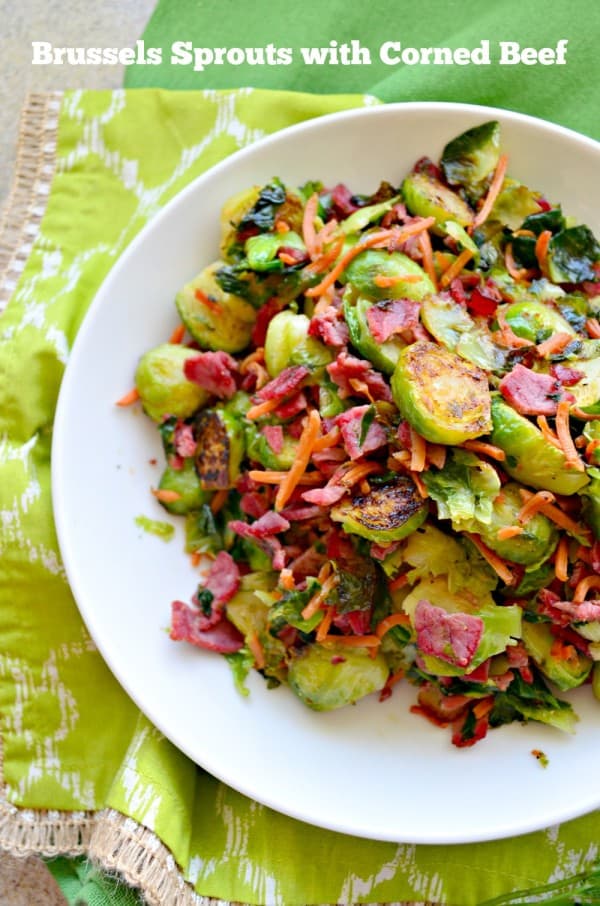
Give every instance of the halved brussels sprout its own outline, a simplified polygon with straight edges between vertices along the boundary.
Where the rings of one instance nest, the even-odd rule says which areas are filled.
[[[343,502],[331,510],[331,518],[335,521],[341,522],[345,531],[360,536],[376,543],[383,544],[402,539],[418,528],[425,521],[428,511],[427,502],[421,498],[412,479],[407,476],[398,476],[394,481],[372,488],[368,494],[355,494],[350,501]]]
[[[196,510],[209,501],[210,494],[202,488],[198,474],[193,459],[189,458],[184,460],[182,468],[177,469],[167,466],[163,472],[159,485],[159,490],[174,491],[181,495],[179,499],[171,502],[160,501],[162,505],[171,513],[179,515],[185,514],[192,510]]]
[[[442,153],[441,166],[447,181],[450,185],[458,185],[464,187],[470,197],[477,201],[486,191],[488,178],[498,165],[500,145],[500,124],[496,121],[490,121],[469,129],[453,139],[446,145]]]
[[[383,343],[376,341],[370,330],[367,317],[367,311],[375,303],[360,296],[357,299],[354,292],[350,286],[345,292],[343,307],[345,320],[349,330],[351,341],[355,348],[377,368],[387,374],[392,374],[399,358],[401,350],[407,345],[399,336],[394,336]]]
[[[450,444],[459,444],[489,432],[491,427],[490,406],[490,395],[486,373],[467,363],[457,355],[448,351],[429,341],[417,341],[402,351],[391,381],[393,398],[402,415],[425,439],[435,443]]]
[[[322,369],[334,359],[333,351],[319,340],[308,335],[310,320],[305,314],[297,314],[290,310],[283,310],[273,317],[268,326],[264,349],[265,362],[269,376],[274,377],[290,365],[305,365],[313,370]]]
[[[600,245],[590,229],[584,225],[579,225],[562,230],[553,236],[549,243],[547,260],[548,274],[551,280],[556,283],[578,283],[597,279],[594,266],[600,259]]]
[[[504,527],[516,525],[518,521],[517,517],[524,503],[519,493],[519,485],[509,482],[503,486],[500,493],[493,503],[491,520],[489,524],[482,524],[476,529],[488,547],[495,551],[503,558],[525,566],[538,566],[551,556],[558,541],[558,534],[553,523],[539,512],[523,526],[523,533],[504,540],[498,539],[498,531]]]
[[[217,261],[207,267],[177,294],[175,302],[181,319],[192,336],[202,348],[233,353],[240,352],[249,344],[256,319],[256,312],[252,305],[239,296],[224,291],[219,285],[215,277],[218,270],[223,267],[223,262]]]
[[[583,408],[589,407],[600,400],[600,357],[597,357],[584,360],[578,358],[573,364],[577,371],[583,372],[584,377],[576,384],[568,388],[575,398],[575,402],[578,407]]]
[[[425,217],[434,217],[436,222],[434,231],[441,235],[445,233],[444,226],[447,221],[453,220],[463,227],[470,226],[474,218],[474,214],[472,210],[460,196],[435,178],[424,172],[410,174],[403,182],[401,189],[407,209],[413,215]]]
[[[453,300],[450,295],[432,295],[422,300],[421,317],[424,325],[439,343],[462,358],[488,371],[502,370],[505,362],[505,352],[493,342],[487,329],[476,323],[465,308]]]
[[[196,465],[202,488],[206,490],[226,489],[232,487],[240,474],[240,466],[244,456],[244,443],[243,430],[236,418],[223,408],[215,408],[201,413],[196,422],[196,432],[197,444]]]
[[[398,194],[384,201],[361,207],[340,223],[340,229],[347,235],[354,233],[360,232],[365,229],[368,225],[378,220],[387,212],[391,210],[394,205],[401,200],[401,195]]]
[[[534,343],[540,343],[554,333],[558,332],[576,336],[576,332],[561,314],[549,305],[533,300],[512,303],[505,311],[505,319],[514,333],[518,336],[529,340]]]
[[[291,230],[284,233],[263,233],[247,238],[245,245],[245,252],[249,269],[257,271],[263,271],[282,270],[284,266],[282,261],[277,256],[278,251],[283,247],[287,247],[305,251],[305,244],[298,234]]]
[[[210,395],[206,389],[186,378],[183,369],[186,360],[197,355],[196,351],[181,345],[165,343],[146,352],[139,361],[135,376],[135,384],[145,411],[154,421],[160,422],[167,416],[176,416],[182,418],[187,418],[208,401]]]
[[[379,653],[373,658],[368,648],[348,648],[347,646],[330,644],[325,647],[315,644],[307,646],[298,656],[293,658],[289,666],[288,681],[291,688],[304,704],[317,711],[329,711],[351,704],[364,697],[383,688],[387,679],[389,671],[385,658]]]
[[[502,468],[512,477],[526,485],[539,489],[545,489],[563,495],[571,495],[580,490],[590,482],[586,474],[567,468],[565,455],[562,451],[548,442],[538,428],[525,417],[519,414],[498,395],[492,397],[492,423],[491,442],[506,452],[506,458]]]
[[[530,189],[516,180],[509,178],[504,178],[502,190],[496,199],[490,215],[490,220],[495,221],[512,230],[518,230],[524,218],[540,211],[539,198],[539,193]]]
[[[534,623],[523,621],[522,628],[522,637],[525,647],[543,674],[557,686],[560,690],[565,691],[581,685],[587,678],[593,666],[591,658],[587,657],[573,647],[572,655],[568,659],[556,657],[552,653],[552,647],[556,640],[547,624],[542,622]]]
[[[422,268],[409,257],[399,252],[390,253],[382,249],[368,249],[356,255],[349,264],[341,277],[341,282],[349,283],[362,296],[375,300],[398,298],[407,298],[418,302],[434,291],[433,284]],[[379,276],[395,279],[391,286],[379,287],[374,279]],[[417,277],[422,278],[417,282],[403,282],[402,276]]]
[[[296,459],[299,442],[284,431],[283,438],[283,445],[281,451],[276,453],[270,445],[265,434],[261,432],[260,427],[254,423],[248,421],[244,426],[247,457],[260,463],[265,469],[276,470],[289,470]]]

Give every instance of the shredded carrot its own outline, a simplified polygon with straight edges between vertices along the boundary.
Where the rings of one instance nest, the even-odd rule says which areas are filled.
[[[380,621],[375,628],[375,635],[380,639],[392,628],[399,625],[406,626],[410,626],[410,619],[407,613],[393,613]]]
[[[319,201],[319,195],[315,192],[306,203],[303,216],[302,230],[304,242],[311,259],[317,255],[317,249],[316,232],[314,223],[317,213]]]
[[[411,475],[412,478],[422,499],[426,499],[429,497],[429,493],[418,472],[412,472]]]
[[[469,451],[483,455],[500,462],[505,461],[506,457],[505,451],[495,445],[476,440],[471,440],[463,443],[463,447]]]
[[[505,265],[509,274],[514,280],[518,282],[526,279],[530,279],[533,275],[532,271],[524,268],[518,268],[513,255],[513,248],[512,243],[507,243],[504,254]]]
[[[326,270],[340,255],[346,238],[342,235],[335,240],[327,251],[318,256],[311,264],[307,266],[306,270],[314,274],[320,273]]]
[[[280,399],[269,399],[252,406],[246,413],[246,418],[250,420],[254,420],[263,416],[269,413],[275,409],[280,405],[281,401]]]
[[[541,271],[544,276],[547,276],[547,262],[548,246],[552,236],[552,232],[549,230],[544,230],[537,238],[535,246],[535,254]]]
[[[573,336],[565,332],[556,332],[547,339],[536,346],[536,353],[542,358],[544,358],[562,351],[567,345],[573,341]]]
[[[546,441],[555,447],[562,450],[562,446],[557,436],[548,423],[546,416],[537,416],[537,423],[540,430]]]
[[[293,574],[292,570],[288,568],[284,568],[280,571],[279,578],[279,585],[286,590],[289,591],[294,589],[295,585]]]
[[[513,232],[513,236],[521,237],[525,237],[536,238],[536,234],[532,231],[527,229],[519,229]]]
[[[313,445],[313,452],[319,452],[334,446],[339,442],[341,435],[339,428],[335,427],[328,433],[316,439]]]
[[[261,643],[256,632],[253,632],[247,639],[249,649],[254,658],[255,664],[258,670],[264,669],[266,661],[264,651]]]
[[[334,218],[326,223],[318,232],[316,238],[316,245],[319,253],[321,253],[325,245],[333,240],[334,237],[338,228],[338,221]],[[346,238],[343,234],[341,238]]]
[[[392,241],[401,242],[427,229],[435,223],[435,219],[431,217],[422,220],[403,229],[378,230],[366,236],[346,252],[329,273],[318,285],[307,290],[304,296],[313,297],[322,295],[337,279],[355,257],[363,251],[378,245],[383,245]]]
[[[195,298],[211,311],[216,314],[221,314],[221,307],[219,302],[206,294],[201,290],[197,288],[194,292]]]
[[[586,421],[600,420],[600,413],[587,413],[583,411],[583,410],[576,406],[572,406],[570,410],[571,415],[579,420]]]
[[[382,701],[389,696],[394,685],[405,677],[405,670],[401,668],[389,675],[383,688],[380,694],[379,701]]]
[[[159,502],[166,503],[172,503],[181,500],[182,495],[178,492],[174,490],[164,489],[157,489],[151,488],[151,493]]]
[[[582,603],[585,599],[589,590],[593,588],[600,588],[600,576],[596,575],[591,575],[584,578],[578,583],[575,589],[573,597],[573,602],[578,603]]]
[[[214,516],[219,512],[225,504],[228,498],[229,494],[228,489],[221,489],[217,490],[210,502],[210,509]]]
[[[349,488],[363,479],[368,475],[382,471],[381,464],[376,462],[366,462],[362,463],[353,463],[338,482],[343,486]]]
[[[498,530],[497,535],[498,540],[508,540],[519,535],[523,534],[524,530],[523,526],[511,525],[502,528]]]
[[[388,584],[388,589],[392,592],[398,590],[403,587],[408,583],[408,578],[407,574],[402,574],[391,580]]]
[[[198,551],[194,551],[190,556],[191,563],[194,568],[199,566],[202,558],[202,554]]]
[[[550,651],[550,655],[557,660],[566,661],[574,661],[578,660],[577,652],[574,646],[564,642],[561,639],[557,638],[553,642]]]
[[[518,491],[525,502],[517,517],[519,524],[524,525],[532,519],[545,506],[554,503],[556,499],[550,491],[545,490],[541,490],[535,493],[530,492],[522,488]]]
[[[374,284],[380,288],[388,288],[399,283],[405,283],[409,284],[423,281],[423,276],[416,274],[392,275],[377,274],[373,279]]]
[[[275,231],[280,234],[284,233],[289,232],[291,228],[287,222],[281,219],[277,219],[274,224]]]
[[[140,399],[140,396],[137,388],[134,388],[120,398],[116,403],[117,406],[124,407],[128,406],[134,403]]]
[[[424,470],[426,462],[427,447],[425,439],[410,426],[411,450],[410,469],[414,472],[420,472]]]
[[[494,696],[490,696],[480,700],[472,709],[475,717],[479,720],[488,714],[494,706]]]
[[[580,537],[585,537],[589,535],[589,530],[569,517],[556,506],[551,503],[544,503],[540,501],[541,505],[535,506],[535,511],[539,511],[557,525],[570,533]],[[522,488],[518,491],[527,504],[535,497],[539,499],[540,495],[549,495],[549,497],[554,497],[549,491],[540,491],[535,494]],[[517,520],[523,524],[523,520],[519,516]],[[523,506],[521,513],[526,509]]]
[[[289,473],[285,471],[265,470],[249,470],[248,475],[254,482],[265,484],[279,484],[287,477]],[[324,480],[324,476],[319,472],[310,472],[302,475],[297,484],[304,485],[318,485]]]
[[[454,278],[458,276],[464,267],[474,256],[474,252],[469,249],[464,249],[442,275],[439,282],[441,288],[447,288]]]
[[[600,446],[600,440],[596,439],[592,439],[586,446],[585,451],[585,456],[589,463],[591,462],[595,452]]]
[[[477,548],[484,558],[506,585],[510,585],[514,584],[515,578],[509,568],[504,561],[484,544],[479,536],[471,533],[465,533],[467,536]]]
[[[365,647],[369,648],[378,647],[381,643],[379,638],[373,634],[360,636],[354,635],[343,636],[331,635],[326,635],[322,642],[325,645],[330,643],[347,647]]]
[[[440,469],[444,468],[447,454],[447,449],[445,445],[427,442],[427,458],[428,462]]]
[[[326,609],[323,618],[319,624],[316,634],[315,639],[317,643],[321,643],[327,636],[332,622],[335,611],[335,605],[329,605]]]
[[[569,542],[567,537],[563,536],[560,540],[556,550],[555,559],[555,574],[557,579],[562,582],[566,582],[568,579],[568,548]]]
[[[505,313],[499,308],[496,315],[497,321],[500,329],[502,344],[510,348],[523,348],[533,346],[533,342],[525,338],[519,337],[512,329],[506,320]]]
[[[280,261],[284,264],[290,266],[298,263],[296,258],[289,254],[284,251],[280,250],[277,255]]]
[[[586,321],[586,329],[590,337],[596,339],[600,338],[600,322],[595,318],[591,318]]]
[[[569,420],[570,412],[570,404],[567,399],[563,399],[558,402],[555,422],[557,435],[565,456],[567,466],[570,466],[578,471],[585,471],[585,466],[579,455],[572,438],[570,431],[570,424]]]
[[[294,463],[279,487],[275,499],[275,508],[278,512],[283,508],[297,485],[309,462],[314,442],[319,434],[321,427],[321,419],[319,413],[316,409],[312,409],[309,413],[303,430],[299,440],[296,456]]]
[[[453,259],[450,253],[435,251],[433,254],[434,264],[438,271],[441,273],[446,270],[451,264]]]
[[[333,573],[327,577],[319,589],[311,598],[301,612],[302,619],[308,620],[319,610],[329,594],[336,586],[339,582],[339,577]]]
[[[264,346],[258,347],[241,361],[239,368],[241,374],[247,373],[249,366],[256,362],[263,364],[264,360]]]
[[[501,190],[508,164],[508,159],[507,155],[500,155],[498,162],[488,193],[479,211],[476,215],[469,230],[471,233],[486,221],[492,210],[495,202]]]
[[[170,337],[168,343],[176,345],[181,344],[186,331],[185,325],[179,324],[173,331]]]
[[[435,293],[438,291],[438,285],[437,276],[434,264],[432,247],[429,233],[426,231],[419,236],[419,244],[423,258],[423,268],[433,285]]]

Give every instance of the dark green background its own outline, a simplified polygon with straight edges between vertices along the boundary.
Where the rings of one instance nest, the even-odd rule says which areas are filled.
[[[384,101],[440,100],[490,104],[538,116],[575,129],[600,140],[600,0],[409,0],[304,0],[300,3],[280,0],[160,0],[143,36],[147,45],[163,48],[163,62],[160,66],[136,65],[127,70],[125,87],[157,87],[187,89],[228,88],[244,86],[328,93],[357,92],[372,93]],[[169,63],[171,43],[190,40],[196,47],[264,47],[269,43],[294,49],[294,62],[288,66],[213,65],[202,72]],[[388,66],[379,61],[379,46],[386,41],[401,41],[403,47],[445,46],[474,48],[483,39],[490,39],[493,63],[488,66],[431,65]],[[303,63],[299,47],[327,46],[332,38],[341,43],[357,39],[371,50],[372,65],[309,66]],[[569,40],[565,65],[498,65],[498,41],[518,41],[522,46],[555,47],[561,37]]]

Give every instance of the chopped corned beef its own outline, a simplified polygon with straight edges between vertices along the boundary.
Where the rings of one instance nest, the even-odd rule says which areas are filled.
[[[262,305],[258,311],[256,321],[254,325],[251,337],[253,345],[256,347],[264,346],[267,331],[269,324],[272,319],[283,307],[283,302],[278,297],[274,296]]]
[[[340,429],[344,445],[350,458],[354,460],[365,454],[385,446],[388,442],[385,429],[373,419],[364,433],[363,428],[363,420],[369,410],[373,411],[369,405],[352,407],[336,417],[336,424]],[[365,436],[361,439],[363,432]]]
[[[288,396],[297,392],[305,379],[310,373],[310,369],[302,365],[287,367],[276,377],[258,391],[257,396],[262,401],[283,399]]]
[[[339,501],[346,493],[347,489],[340,485],[331,484],[322,488],[312,489],[302,493],[302,499],[319,507],[328,507]]]
[[[305,394],[301,391],[290,398],[278,406],[274,413],[276,417],[285,420],[293,418],[304,410],[307,406],[307,400]],[[299,436],[301,432],[301,427],[298,435]]]
[[[420,303],[406,299],[392,299],[379,302],[367,309],[366,315],[370,331],[376,341],[383,344],[392,336],[406,329],[415,327],[419,321],[419,315]]]
[[[558,363],[552,365],[550,369],[551,375],[563,386],[572,386],[578,383],[585,377],[585,373],[579,370],[562,365]]]
[[[567,614],[573,622],[591,622],[600,620],[600,600],[588,600],[578,603],[571,601],[555,601],[552,606],[563,613]]]
[[[195,455],[197,446],[191,426],[181,422],[176,425],[174,433],[174,445],[177,455],[184,458],[188,458]]]
[[[198,384],[216,396],[227,399],[232,397],[237,390],[234,375],[238,368],[237,362],[228,354],[222,351],[213,352],[208,350],[186,360],[183,369],[187,379]]]
[[[417,605],[415,613],[415,627],[417,635],[417,646],[423,653],[436,656],[449,663],[462,667],[469,667],[483,634],[484,624],[480,617],[463,613],[449,613],[421,598]]]
[[[201,627],[201,614],[193,609],[183,602],[177,600],[172,602],[172,610],[170,638],[177,641],[186,641],[198,647],[223,654],[229,654],[240,650],[244,644],[244,638],[234,625],[224,618],[206,628]]]
[[[341,390],[339,394],[342,399],[355,395],[367,395],[374,399],[391,401],[392,397],[390,389],[382,375],[374,369],[370,362],[358,358],[349,354],[346,350],[342,350],[338,355],[335,361],[327,366],[327,370],[331,378]],[[364,385],[364,392],[359,385]]]
[[[242,495],[240,499],[240,508],[243,513],[257,519],[264,515],[270,507],[264,495],[255,491],[253,492],[247,492]]]
[[[290,528],[290,523],[280,514],[271,509],[250,525],[240,520],[233,520],[228,523],[229,529],[242,537],[248,538],[254,540],[261,540],[267,538]]]
[[[557,403],[562,395],[562,389],[559,381],[550,375],[536,372],[518,363],[500,382],[499,389],[506,400],[522,415],[555,415],[557,410]]]
[[[308,332],[310,336],[321,338],[328,345],[335,347],[341,347],[346,345],[349,341],[349,331],[345,322],[340,319],[341,314],[338,308],[334,306],[330,306],[324,312],[314,315],[310,323]]]
[[[338,218],[346,218],[359,208],[354,196],[346,185],[340,183],[333,187],[330,193],[332,207]]]
[[[279,425],[266,425],[261,428],[261,432],[264,436],[269,446],[274,453],[277,454],[281,453],[284,443],[283,427]]]
[[[285,508],[281,511],[281,515],[290,522],[295,521],[302,521],[310,519],[318,519],[323,513],[322,509],[318,506],[290,506]]]
[[[193,598],[193,603],[202,607],[202,612],[198,614],[198,625],[200,629],[205,630],[220,620],[224,605],[233,597],[239,588],[240,580],[240,573],[237,565],[229,553],[220,550],[213,562],[203,584],[199,588]],[[205,603],[201,604],[201,597]]]
[[[340,614],[335,615],[333,619],[333,623],[343,634],[360,635],[364,635],[370,632],[371,612],[371,608],[363,610],[355,610]]]

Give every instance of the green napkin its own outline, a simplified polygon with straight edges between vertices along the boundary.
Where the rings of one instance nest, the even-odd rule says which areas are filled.
[[[428,900],[464,906],[589,870],[599,855],[600,813],[518,839],[468,846],[421,846],[360,840],[311,827],[278,814],[229,789],[191,763],[139,714],[103,663],[81,621],[66,580],[52,523],[49,462],[54,406],[69,350],[95,291],[129,241],[168,199],[211,164],[261,135],[309,117],[371,101],[360,96],[330,97],[243,90],[235,92],[76,92],[65,95],[59,115],[56,172],[41,229],[9,305],[0,321],[0,686],[6,803],[0,802],[0,838],[4,846],[34,840],[42,852],[61,839],[64,851],[85,846],[100,860],[142,883],[146,864],[161,865],[161,903],[175,902],[178,880],[168,850],[192,886],[206,896],[264,904],[366,903],[379,901]],[[45,813],[42,836],[40,809],[64,810]]]
[[[370,92],[384,101],[454,101],[494,105],[545,118],[600,139],[599,99],[600,59],[598,52],[598,5],[596,0],[482,0],[373,0],[368,4],[338,0],[307,0],[292,6],[265,0],[243,3],[238,0],[160,0],[143,36],[146,46],[162,49],[162,65],[135,64],[127,69],[125,87],[196,88],[230,88],[248,85],[260,88],[321,92]],[[405,48],[479,48],[482,42],[489,41],[489,64],[445,65],[418,62],[389,65],[380,60],[380,48],[390,42]],[[239,51],[228,59],[204,64],[204,69],[195,72],[193,64],[171,63],[171,47],[175,41],[212,52],[219,48],[260,49],[266,54],[268,45],[293,51],[291,64],[239,62]],[[512,42],[522,48],[554,48],[563,38],[568,41],[564,65],[501,63],[500,42]],[[339,47],[354,40],[369,52],[370,62],[306,64],[300,49]],[[365,58],[359,51],[348,57],[351,61]],[[390,51],[392,59],[399,57],[397,46]]]

